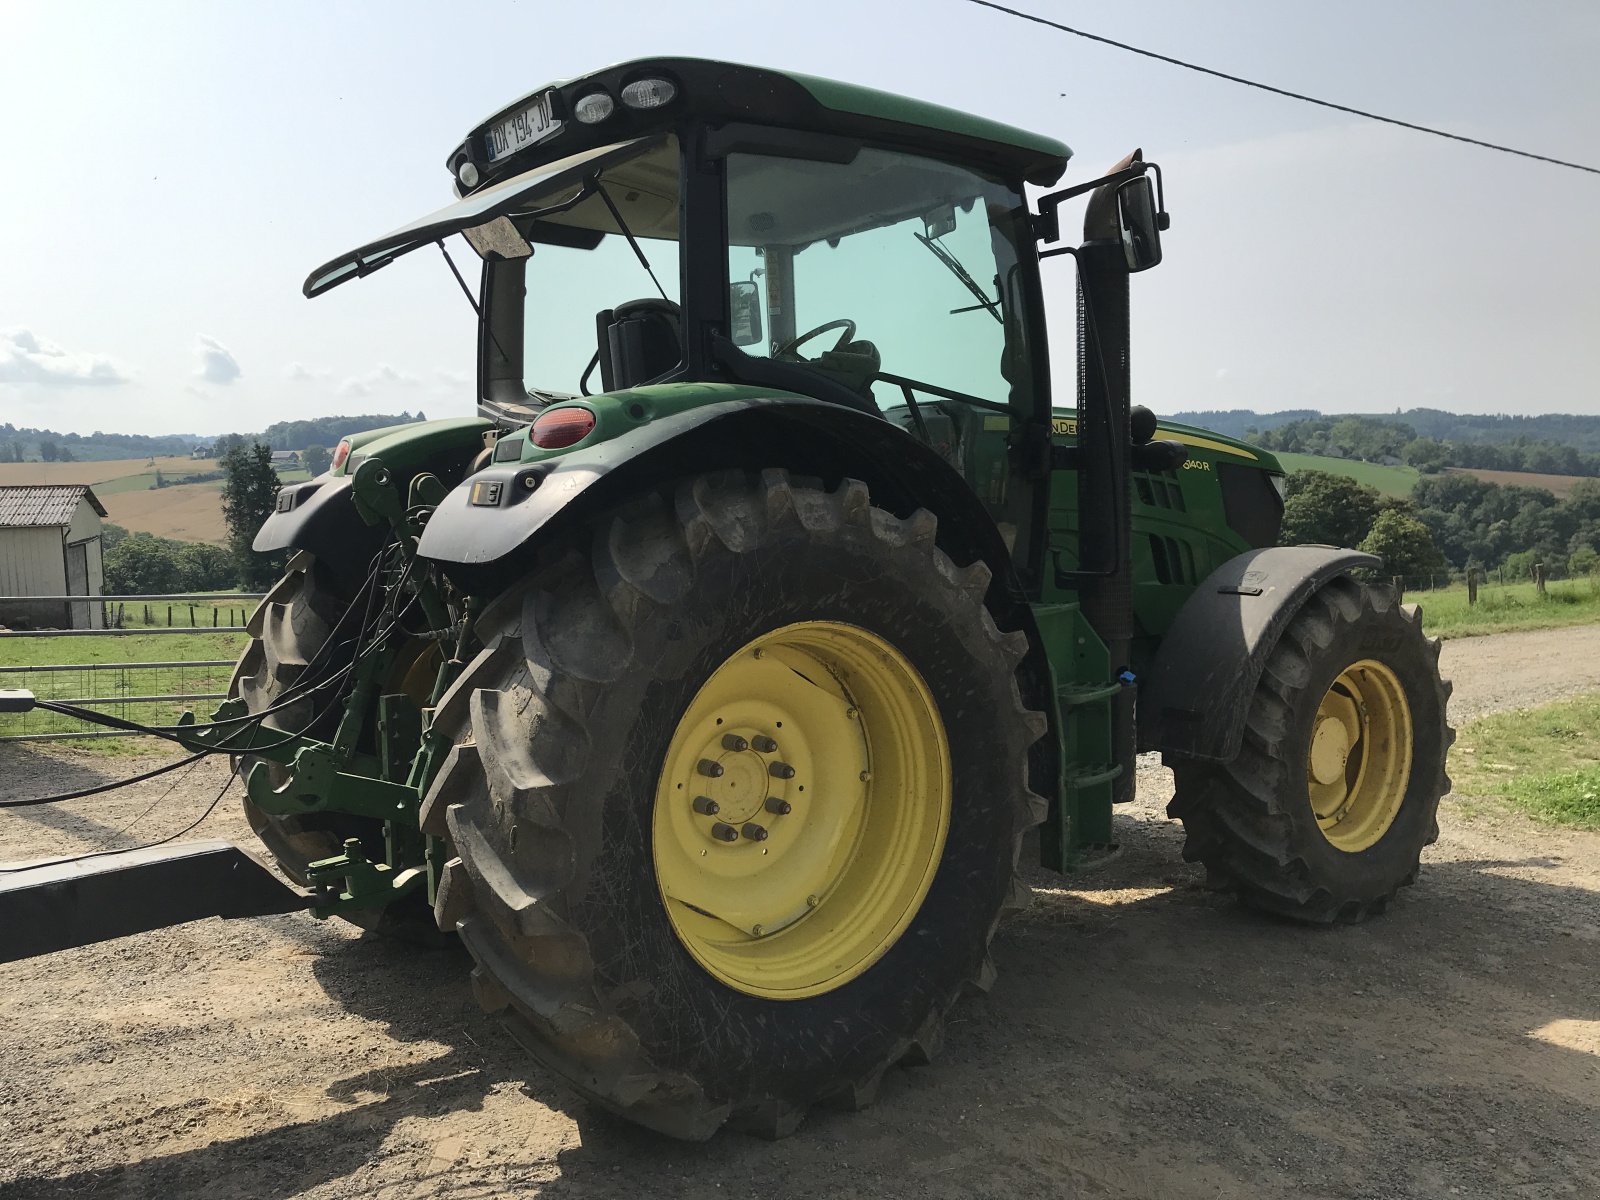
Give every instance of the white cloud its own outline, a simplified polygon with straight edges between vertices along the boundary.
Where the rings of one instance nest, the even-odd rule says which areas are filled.
[[[101,386],[128,383],[129,375],[105,355],[85,353],[69,353],[60,347],[40,338],[29,329],[17,328],[0,332],[0,384],[40,384],[50,386],[71,386],[78,385]]]
[[[239,378],[242,372],[232,353],[214,338],[199,333],[196,338],[194,351],[199,361],[195,374],[212,384],[230,384]]]
[[[1215,370],[1215,379],[1219,381],[1224,381],[1228,379],[1230,375],[1230,368],[1222,367]]]
[[[331,368],[313,367],[296,361],[285,367],[283,373],[285,377],[292,382],[301,383],[308,383],[321,382],[331,379],[332,373]]]
[[[347,397],[363,397],[372,393],[397,388],[414,388],[422,382],[416,375],[399,370],[388,364],[380,364],[377,368],[363,375],[346,379],[338,389],[340,395]]]

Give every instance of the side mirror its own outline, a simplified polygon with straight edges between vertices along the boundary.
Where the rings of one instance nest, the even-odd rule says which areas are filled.
[[[1116,192],[1119,228],[1128,272],[1134,273],[1154,267],[1161,262],[1160,232],[1167,224],[1167,215],[1159,211],[1152,182],[1148,175],[1142,175],[1118,185]]]
[[[733,282],[730,288],[730,337],[734,345],[741,347],[757,344],[764,338],[760,286],[754,281]]]

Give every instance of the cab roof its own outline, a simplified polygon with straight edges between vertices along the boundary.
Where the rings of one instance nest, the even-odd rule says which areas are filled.
[[[456,185],[462,195],[541,161],[570,155],[589,142],[609,142],[675,127],[687,118],[711,124],[748,123],[867,140],[916,149],[1045,186],[1058,180],[1072,152],[1063,142],[971,113],[867,87],[798,73],[714,60],[668,57],[633,60],[545,86],[518,99],[476,126],[446,162],[458,182],[462,164],[472,162],[479,181],[470,188]],[[571,119],[574,103],[594,91],[605,91],[616,101],[626,83],[660,77],[674,84],[678,92],[671,103],[640,113],[618,101],[610,118],[590,126]],[[489,131],[538,102],[548,92],[560,129],[525,149],[490,162],[486,142]]]

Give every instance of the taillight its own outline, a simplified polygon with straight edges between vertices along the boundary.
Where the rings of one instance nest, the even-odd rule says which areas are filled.
[[[336,471],[343,468],[351,452],[351,447],[349,439],[343,439],[338,445],[331,459],[330,470]]]
[[[570,446],[586,437],[596,426],[596,417],[592,411],[583,407],[566,407],[548,410],[534,421],[530,429],[529,438],[535,446],[545,449],[555,449]]]

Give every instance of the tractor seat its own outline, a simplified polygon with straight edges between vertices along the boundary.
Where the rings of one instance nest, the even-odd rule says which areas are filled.
[[[635,299],[596,315],[598,351],[597,356],[603,391],[609,391],[637,386],[650,382],[673,370],[682,361],[681,308],[674,302],[659,298]]]

